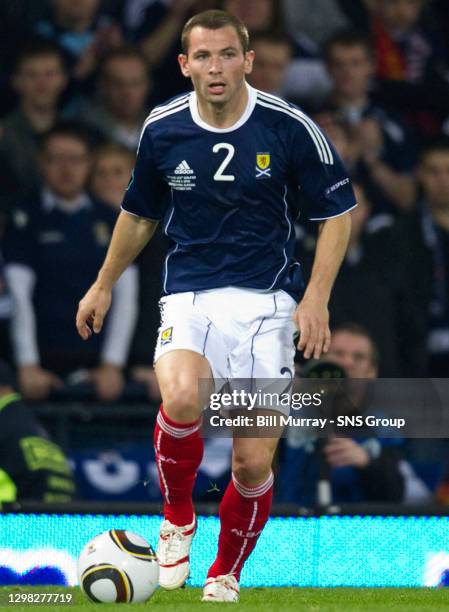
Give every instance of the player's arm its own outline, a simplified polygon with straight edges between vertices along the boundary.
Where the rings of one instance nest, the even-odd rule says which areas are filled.
[[[91,336],[92,332],[100,333],[104,318],[110,306],[113,286],[127,266],[132,262],[151,238],[158,224],[165,214],[170,190],[157,166],[156,157],[148,124],[144,124],[136,161],[131,180],[126,191],[122,205],[122,211],[116,223],[110,245],[106,257],[95,282],[80,302],[76,320],[77,331],[85,341]]]
[[[80,302],[76,319],[76,326],[79,334],[85,341],[91,336],[92,332],[99,333],[102,327],[104,318],[111,304],[112,287],[126,268],[137,256],[151,238],[157,226],[158,221],[138,216],[122,211],[117,220],[109,248],[104,262],[99,272],[97,279]]]
[[[348,245],[351,224],[349,215],[345,214],[355,206],[356,202],[346,168],[332,144],[314,122],[301,112],[295,111],[301,121],[290,122],[288,135],[293,167],[301,190],[305,197],[304,203],[306,216],[312,221],[320,222],[316,251],[311,276],[304,295],[294,314],[294,321],[300,333],[298,349],[304,352],[304,358],[318,358],[329,349],[330,338],[328,306],[331,290]]]
[[[312,355],[315,359],[319,358],[322,352],[327,352],[330,344],[330,339],[328,303],[333,285],[348,245],[351,226],[350,214],[344,214],[337,217],[328,219],[321,223],[319,227],[316,251],[310,279],[303,297],[294,314],[294,319],[300,334],[298,349],[304,352],[304,357],[309,359]]]

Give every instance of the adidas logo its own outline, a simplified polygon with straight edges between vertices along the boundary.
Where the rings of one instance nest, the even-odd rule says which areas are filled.
[[[189,175],[194,174],[194,171],[193,171],[185,160],[183,160],[176,168],[174,171],[175,176],[176,175]]]

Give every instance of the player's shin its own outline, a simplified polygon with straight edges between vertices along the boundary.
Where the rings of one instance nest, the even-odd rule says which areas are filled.
[[[154,431],[154,445],[161,489],[164,501],[164,517],[174,525],[183,526],[192,523],[194,516],[192,493],[197,471],[203,456],[204,444],[200,434],[201,420],[185,424],[175,422],[166,415],[161,404]]]
[[[242,567],[256,545],[259,536],[268,520],[271,507],[273,491],[273,476],[271,472],[265,481],[254,487],[247,486],[239,482],[233,475],[220,504],[220,520],[221,526],[218,547],[218,553],[215,561],[209,570],[207,578],[222,575],[232,574],[239,580]]]

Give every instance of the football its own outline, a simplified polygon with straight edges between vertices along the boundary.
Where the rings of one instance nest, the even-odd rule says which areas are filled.
[[[90,540],[83,549],[78,559],[77,571],[80,588],[87,597],[93,601],[106,603],[117,602],[144,602],[153,594],[158,585],[159,567],[155,553],[149,543],[142,537],[132,532],[118,529],[114,529],[105,532]]]

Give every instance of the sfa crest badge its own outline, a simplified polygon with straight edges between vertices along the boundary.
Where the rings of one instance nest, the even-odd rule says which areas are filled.
[[[270,166],[271,162],[271,158],[270,153],[257,153],[256,158],[256,178],[271,178],[271,168]]]
[[[161,332],[161,345],[163,346],[172,342],[173,328],[174,327],[169,327]]]

